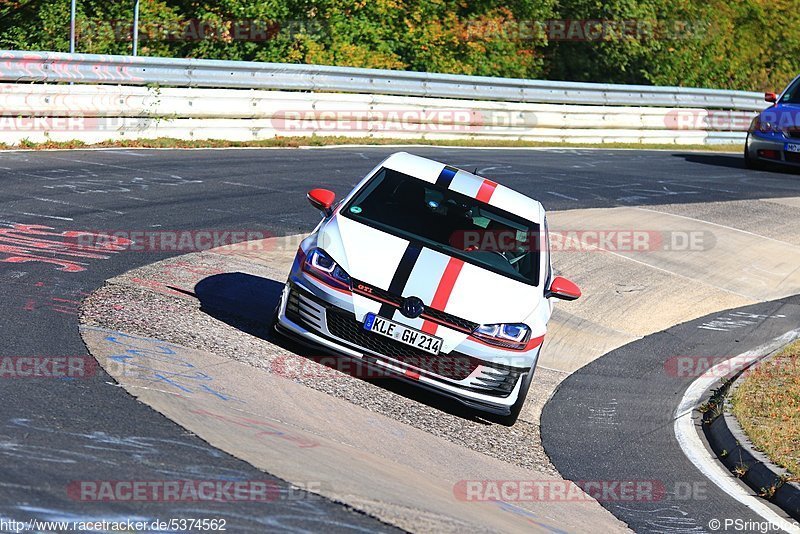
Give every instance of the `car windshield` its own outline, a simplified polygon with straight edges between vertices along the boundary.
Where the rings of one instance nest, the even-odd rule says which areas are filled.
[[[382,168],[352,199],[341,211],[343,215],[383,231],[421,244],[450,256],[457,257],[467,262],[530,285],[539,286],[539,251],[540,225],[456,192],[390,169]]]
[[[800,78],[798,78],[785,92],[781,99],[781,103],[792,104],[800,104]]]

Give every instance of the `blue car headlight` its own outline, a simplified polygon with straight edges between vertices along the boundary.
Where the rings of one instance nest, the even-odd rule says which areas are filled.
[[[347,290],[351,290],[351,278],[326,252],[318,248],[311,250],[307,256],[303,265],[303,271],[316,278],[324,283],[337,289]]]
[[[519,323],[512,323],[510,324],[492,324],[479,326],[472,335],[485,343],[509,349],[522,350],[530,339],[531,331],[527,325]]]

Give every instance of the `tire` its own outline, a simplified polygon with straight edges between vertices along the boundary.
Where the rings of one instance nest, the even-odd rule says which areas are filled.
[[[267,324],[267,335],[269,340],[273,340],[282,335],[278,328],[278,319],[280,307],[281,307],[282,299],[278,301],[278,302],[274,309],[270,315]]]
[[[530,372],[526,374],[524,381],[520,389],[519,395],[515,403],[511,406],[509,415],[495,415],[489,420],[505,426],[513,426],[517,421],[522,409],[524,406],[532,381],[534,373],[534,368],[532,368]]]
[[[755,160],[750,157],[748,148],[749,142],[749,135],[748,135],[744,150],[744,158],[745,168],[753,170],[761,170],[765,168],[765,166],[761,161]]]

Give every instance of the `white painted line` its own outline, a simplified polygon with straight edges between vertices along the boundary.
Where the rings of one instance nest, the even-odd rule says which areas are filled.
[[[800,534],[800,525],[782,518],[759,498],[750,494],[738,483],[736,478],[720,464],[704,446],[696,429],[692,415],[706,391],[724,374],[728,362],[722,362],[707,371],[692,383],[686,391],[675,413],[674,433],[686,457],[710,480],[729,495],[769,522],[792,534]],[[744,364],[756,361],[800,336],[800,329],[789,332],[762,346],[737,356],[738,361]]]
[[[143,153],[139,153],[132,151],[126,150],[112,149],[109,151],[111,151],[116,154],[121,154],[138,157],[149,157],[149,154]]]
[[[554,196],[576,201],[579,199],[572,197],[562,194],[555,192],[547,191],[547,193]]]
[[[50,198],[36,197],[32,197],[33,199],[45,202],[55,203],[65,205],[71,206],[78,207],[85,209],[100,211],[108,213],[112,213],[120,215],[125,215],[125,213],[120,211],[107,209],[93,206],[89,206],[81,204],[67,202]]]
[[[30,216],[46,218],[59,220],[70,221],[74,221],[74,219],[73,218],[57,216],[48,215],[31,213],[25,212],[18,212],[21,214]]]
[[[121,211],[113,210],[108,210],[104,208],[100,208],[93,206],[87,206],[83,204],[76,204],[71,202],[67,202],[63,200],[57,200],[53,198],[30,197],[41,202],[51,202],[55,204],[62,204],[66,206],[73,206],[84,209],[91,210],[101,211],[107,213],[115,213],[118,215],[125,215],[125,212]]]
[[[791,243],[748,231],[721,224],[708,221],[687,216],[660,211],[654,209],[637,206],[631,208],[633,209],[650,212],[697,222],[710,225],[753,236],[763,240],[772,241],[795,248],[798,246]]]
[[[758,301],[751,296],[741,293],[719,286],[713,284],[706,280],[695,278],[657,266],[611,250],[603,248],[593,244],[585,243],[576,237],[567,235],[567,239],[573,242],[577,242],[579,246],[589,247],[598,251],[607,253],[612,255],[641,265],[650,268],[678,277],[693,281],[716,289],[720,291],[732,294],[738,296],[754,303]]]
[[[242,183],[238,182],[223,181],[222,183],[228,185],[232,185],[240,187],[252,188],[256,189],[265,190],[275,190],[273,189],[268,187],[249,184]]]

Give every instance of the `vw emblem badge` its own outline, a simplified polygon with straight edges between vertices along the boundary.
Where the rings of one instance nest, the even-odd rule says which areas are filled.
[[[416,318],[420,316],[423,312],[425,307],[423,301],[417,297],[412,296],[405,299],[400,309],[401,313],[406,317],[411,318]]]

